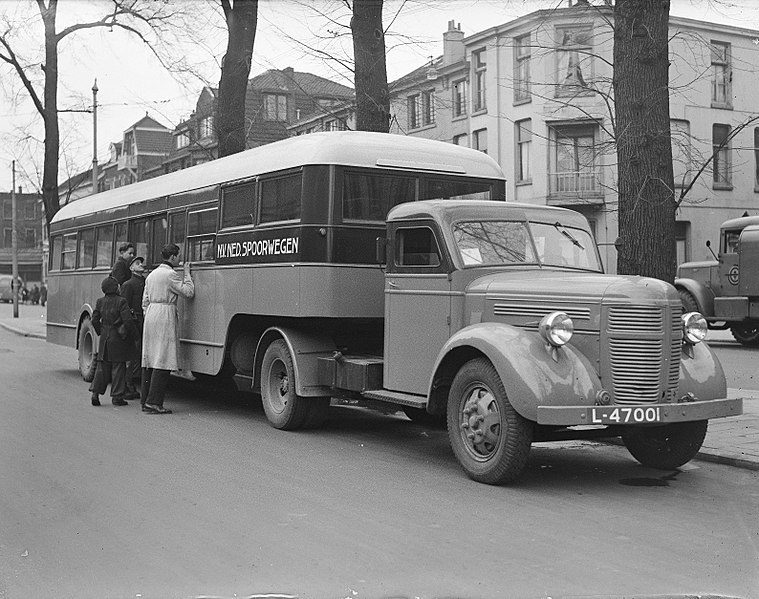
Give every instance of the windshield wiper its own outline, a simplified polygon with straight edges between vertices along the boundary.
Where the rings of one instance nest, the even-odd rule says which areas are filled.
[[[554,225],[557,231],[558,231],[572,242],[574,245],[584,251],[584,248],[580,242],[570,233],[566,229],[558,220]]]

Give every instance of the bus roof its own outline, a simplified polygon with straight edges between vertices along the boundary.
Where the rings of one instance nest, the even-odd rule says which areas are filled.
[[[449,143],[420,138],[381,133],[346,131],[307,134],[261,146],[196,166],[79,199],[62,207],[50,222],[54,223],[153,199],[251,177],[261,174],[307,165],[328,164],[396,169],[455,174],[504,180],[504,174],[496,162],[481,152]]]

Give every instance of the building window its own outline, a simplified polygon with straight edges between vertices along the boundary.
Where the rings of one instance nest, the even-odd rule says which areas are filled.
[[[550,194],[600,193],[600,183],[600,171],[597,161],[598,154],[595,141],[597,127],[590,125],[579,125],[557,126],[550,128],[550,163],[549,176]]]
[[[730,126],[725,124],[714,124],[712,136],[713,160],[713,188],[731,188],[730,157]]]
[[[487,129],[481,129],[473,132],[472,136],[473,138],[473,148],[487,154],[488,147],[487,136]]]
[[[557,74],[556,79],[557,83],[556,96],[570,96],[587,91],[589,87],[589,83],[592,78],[592,45],[591,40],[592,31],[590,27],[574,27],[570,28],[557,28],[557,42],[556,56]]]
[[[209,137],[213,135],[213,116],[206,116],[200,120],[199,125],[199,138]]]
[[[718,42],[711,42],[711,49],[712,94],[712,105],[723,107],[729,107],[731,104],[731,81],[730,58],[730,44]]]
[[[464,116],[467,114],[466,99],[466,80],[460,80],[453,83],[453,118]]]
[[[413,129],[434,124],[435,120],[434,95],[434,91],[428,91],[408,97],[408,106],[409,128]]]
[[[468,135],[466,134],[462,134],[458,135],[455,135],[452,140],[452,141],[454,145],[458,145],[464,147],[468,147]]]
[[[176,149],[180,149],[189,146],[190,142],[190,137],[188,131],[183,131],[176,134],[175,139],[175,145]]]
[[[268,121],[287,121],[287,96],[280,94],[264,94],[264,118]]]
[[[12,248],[12,228],[3,228],[3,248]]]
[[[35,209],[36,205],[36,201],[32,200],[25,201],[25,220],[34,220],[36,217],[36,211]]]
[[[347,126],[344,120],[340,119],[330,120],[324,123],[324,131],[343,131],[347,130]]]
[[[473,79],[474,83],[473,96],[474,111],[486,110],[486,50],[482,49],[472,53],[473,61],[474,75]]]
[[[12,206],[12,199],[8,199],[3,202],[3,218],[8,220],[12,220],[13,216]]]
[[[531,56],[530,35],[526,35],[515,38],[514,43],[514,103],[522,103],[530,100],[530,60]]]
[[[673,164],[674,180],[675,187],[683,188],[690,184],[692,177],[692,167],[693,163],[691,146],[690,125],[689,121],[672,119],[670,122]]]
[[[516,183],[522,183],[531,182],[531,171],[530,162],[531,140],[532,135],[531,126],[531,118],[515,122],[516,132],[516,141],[517,149],[516,154],[517,160],[516,171]]]

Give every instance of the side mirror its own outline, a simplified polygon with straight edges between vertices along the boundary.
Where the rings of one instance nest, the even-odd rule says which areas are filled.
[[[387,256],[387,237],[376,237],[375,254],[375,259],[378,264],[385,264]]]
[[[710,240],[706,240],[706,247],[707,247],[714,258],[716,260],[718,260],[718,258],[715,254],[711,248],[711,244]]]

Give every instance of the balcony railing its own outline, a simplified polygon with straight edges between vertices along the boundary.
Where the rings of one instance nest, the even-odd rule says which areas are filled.
[[[550,193],[558,195],[563,194],[579,194],[588,193],[597,194],[601,192],[601,188],[600,173],[593,171],[578,171],[573,172],[549,173],[550,187]]]
[[[118,170],[129,168],[133,169],[137,167],[137,159],[136,155],[128,154],[123,154],[117,158],[117,165]]]

